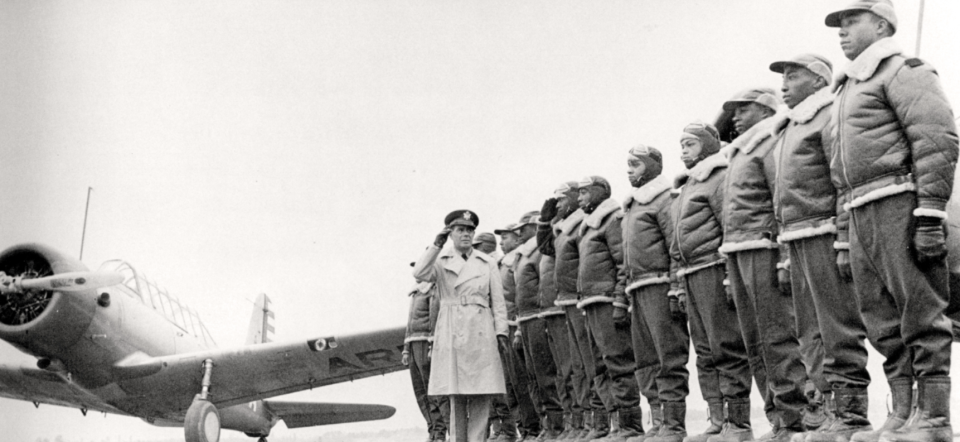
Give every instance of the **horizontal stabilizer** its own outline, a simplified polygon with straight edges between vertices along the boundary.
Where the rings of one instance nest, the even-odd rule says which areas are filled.
[[[283,420],[288,428],[296,428],[354,422],[386,419],[394,415],[396,409],[390,406],[370,404],[319,403],[276,401],[265,401],[266,408]]]

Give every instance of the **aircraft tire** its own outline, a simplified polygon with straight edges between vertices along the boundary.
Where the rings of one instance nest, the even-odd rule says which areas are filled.
[[[218,442],[220,435],[220,417],[219,412],[215,406],[209,401],[197,399],[193,401],[186,414],[184,424],[185,438],[186,442]]]

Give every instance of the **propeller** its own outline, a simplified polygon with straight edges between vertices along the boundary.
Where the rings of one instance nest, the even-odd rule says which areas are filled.
[[[93,289],[122,283],[124,278],[121,274],[114,272],[72,272],[59,274],[38,278],[25,279],[21,276],[10,276],[0,271],[0,294],[22,293],[27,290],[42,290],[70,292]]]

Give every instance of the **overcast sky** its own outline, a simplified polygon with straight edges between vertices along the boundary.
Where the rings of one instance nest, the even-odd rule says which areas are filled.
[[[479,231],[491,231],[537,209],[558,183],[594,174],[608,177],[618,200],[628,192],[625,152],[639,142],[664,151],[666,174],[680,172],[678,133],[693,119],[712,121],[722,102],[744,87],[781,85],[768,64],[808,51],[826,55],[838,68],[845,65],[836,30],[824,26],[823,17],[848,1],[692,0],[576,2],[562,1],[185,1],[135,2],[117,1],[4,1],[0,9],[0,248],[23,242],[43,242],[71,255],[78,255],[87,187],[93,188],[83,261],[93,269],[107,259],[124,258],[197,310],[221,346],[242,344],[254,296],[265,291],[274,301],[278,341],[404,324],[411,278],[409,265],[432,240],[447,212],[466,207],[480,215]],[[0,425],[9,441],[73,434],[89,437],[155,438],[177,436],[183,430],[156,428],[129,417],[81,417],[79,411],[0,399]],[[276,435],[422,426],[405,372],[296,395],[294,399],[385,403],[399,408],[396,418],[380,422],[291,431],[279,424]],[[921,57],[937,67],[951,103],[960,104],[959,1],[927,0]],[[896,37],[907,54],[914,54],[919,1],[895,1],[900,23]],[[885,384],[874,352],[871,415],[878,424],[884,415]],[[0,343],[2,361],[34,361]],[[704,407],[694,381],[690,407]]]

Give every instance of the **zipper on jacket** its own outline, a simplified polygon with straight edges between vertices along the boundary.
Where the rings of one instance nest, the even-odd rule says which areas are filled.
[[[675,235],[675,241],[677,242],[678,250],[681,260],[685,266],[687,261],[683,254],[682,247],[680,232],[680,224],[681,222],[684,204],[683,198],[685,193],[681,187],[679,196],[678,207],[674,231]],[[686,183],[682,186],[685,187]]]
[[[786,135],[789,131],[792,121],[787,123],[787,124],[779,140],[779,151],[776,178],[776,183],[774,187],[775,215],[779,220],[781,224],[785,226],[787,223],[783,216],[782,193],[782,189],[783,185],[782,180],[782,173],[779,172],[783,170],[783,159],[785,155],[785,141]]]
[[[838,112],[837,111],[838,121],[837,120],[838,130],[837,135],[839,139],[837,154],[839,156],[843,178],[848,189],[848,190],[852,192],[852,186],[851,186],[848,174],[844,151],[845,151],[843,131],[844,130],[843,123],[843,115],[845,111],[845,107],[844,107],[846,96],[848,92],[848,83],[842,86],[841,95]],[[853,80],[847,79],[848,82]]]

